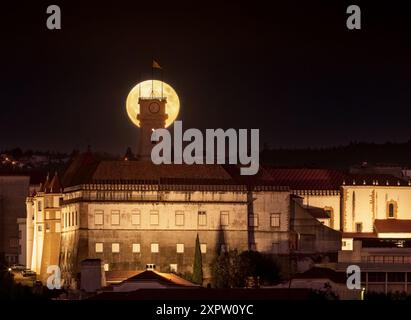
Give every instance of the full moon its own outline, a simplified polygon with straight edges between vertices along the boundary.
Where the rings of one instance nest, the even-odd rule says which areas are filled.
[[[126,103],[126,107],[127,113],[130,119],[136,126],[140,127],[140,122],[137,118],[137,115],[139,112],[140,107],[138,101],[139,103],[140,93],[142,97],[150,97],[152,92],[154,97],[161,97],[162,83],[163,85],[163,97],[167,99],[166,110],[168,117],[164,126],[168,127],[174,122],[177,117],[179,110],[180,106],[180,102],[177,94],[173,88],[168,84],[164,82],[157,80],[147,80],[142,82],[141,82],[132,88],[127,97]]]

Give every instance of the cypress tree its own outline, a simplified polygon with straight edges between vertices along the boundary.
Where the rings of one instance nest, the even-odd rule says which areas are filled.
[[[197,284],[202,284],[203,280],[202,262],[202,258],[200,244],[198,233],[197,235],[195,249],[194,263],[193,268],[193,274],[192,281]]]

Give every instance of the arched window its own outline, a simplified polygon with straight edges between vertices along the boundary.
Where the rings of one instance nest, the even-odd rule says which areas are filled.
[[[388,208],[388,218],[395,218],[395,207],[394,203],[389,203]]]
[[[387,219],[393,219],[397,218],[397,214],[398,208],[397,202],[393,200],[391,200],[387,202],[386,211],[386,215]]]

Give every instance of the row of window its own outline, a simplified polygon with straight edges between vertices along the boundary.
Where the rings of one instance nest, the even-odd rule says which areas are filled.
[[[184,211],[175,211],[175,226],[185,226],[185,215]],[[104,210],[95,210],[94,221],[94,225],[104,225]],[[220,211],[220,226],[228,226],[230,223],[229,211]],[[278,213],[274,213],[270,215],[270,226],[278,228],[281,222],[280,219],[281,215]],[[133,210],[131,216],[131,221],[132,225],[141,225],[141,213],[137,210]],[[206,211],[199,211],[198,214],[197,222],[199,226],[207,226],[207,215]],[[111,225],[120,225],[120,210],[111,210]],[[159,212],[154,210],[150,211],[150,225],[159,225]],[[248,224],[253,227],[258,227],[259,223],[258,214],[253,214],[255,215],[250,215],[249,219]]]
[[[63,213],[63,221],[65,229],[66,227],[75,226],[79,224],[79,216],[77,211],[73,212],[71,212]]]
[[[120,244],[118,243],[112,243],[111,246],[111,252],[114,253],[120,253]],[[98,253],[103,253],[104,251],[104,244],[102,243],[96,243],[95,246],[95,252]],[[141,245],[138,243],[133,243],[132,246],[132,253],[140,253],[141,251]],[[151,243],[150,250],[151,248],[151,253],[159,253],[159,244],[157,243]],[[176,252],[179,253],[184,253],[184,244],[179,243],[181,244],[176,244]],[[204,242],[200,246],[201,253],[205,254],[207,251],[207,246]]]
[[[363,257],[363,261],[369,263],[376,263],[395,264],[411,264],[411,256],[369,256],[367,257]]]
[[[104,253],[104,243],[100,242],[95,244],[95,253]],[[120,243],[111,243],[111,253],[120,253]],[[141,253],[141,247],[140,243],[132,243],[132,253]],[[151,253],[159,253],[160,247],[158,243],[151,243],[150,248]],[[271,249],[273,253],[278,253],[280,248],[280,242],[273,242]],[[176,253],[184,253],[184,244],[180,243],[176,245]],[[202,254],[207,253],[207,244],[201,242],[200,246],[200,250]],[[220,249],[221,252],[228,252],[229,248],[228,244],[221,244]],[[250,243],[250,250],[254,251],[258,250],[257,243],[253,242],[255,243]]]

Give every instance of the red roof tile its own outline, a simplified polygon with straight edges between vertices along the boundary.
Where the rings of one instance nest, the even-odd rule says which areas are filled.
[[[388,219],[383,220],[377,219],[374,222],[374,228],[377,233],[411,233],[411,220]]]
[[[351,238],[355,239],[370,238],[377,238],[377,234],[376,233],[368,232],[356,233],[358,232],[345,232],[342,234],[342,238]]]
[[[289,186],[293,190],[338,190],[342,186],[345,176],[343,173],[335,170],[321,169],[281,169],[265,166],[264,168],[270,175],[270,180],[277,185],[282,185]]]

